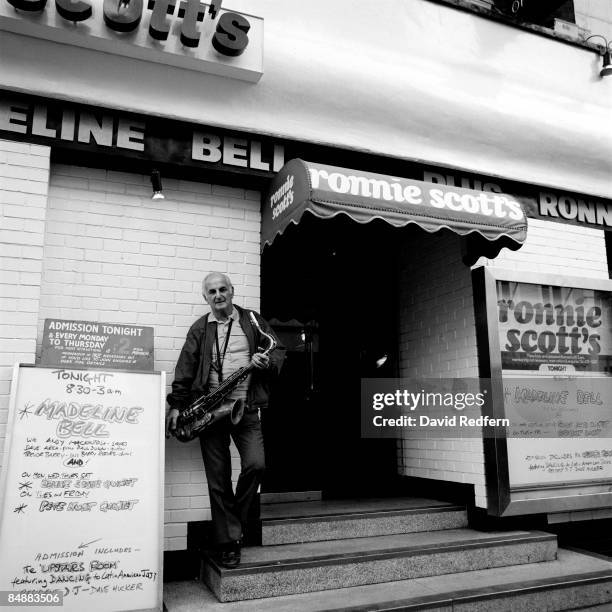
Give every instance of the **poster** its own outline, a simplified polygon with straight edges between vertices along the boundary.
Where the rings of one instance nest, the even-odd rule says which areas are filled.
[[[506,376],[503,383],[505,416],[510,419],[511,425],[507,430],[508,466],[511,486],[527,486],[556,483],[581,483],[587,480],[612,479],[612,377],[559,377],[543,376],[524,378]]]
[[[159,373],[140,373],[105,370],[77,370],[22,366],[16,368],[9,419],[10,430],[3,463],[0,512],[0,591],[27,592],[55,591],[63,596],[62,610],[78,612],[85,610],[158,610],[161,604],[161,572],[163,476],[163,403],[164,375]]]
[[[497,280],[498,327],[503,370],[553,373],[612,373],[612,298],[609,292],[571,287],[566,287]]]
[[[612,299],[610,292],[592,289],[497,280],[497,317],[504,390],[504,412],[513,424],[507,432],[508,465],[510,485],[514,487],[573,483],[579,485],[593,480],[612,479]]]

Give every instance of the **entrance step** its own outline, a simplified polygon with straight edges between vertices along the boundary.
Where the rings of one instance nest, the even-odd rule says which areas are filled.
[[[467,514],[465,507],[428,499],[410,498],[383,498],[379,499],[333,500],[261,505],[262,545],[274,545],[342,539],[461,528],[467,526]]]
[[[320,501],[322,498],[322,491],[318,490],[314,490],[310,491],[300,491],[278,492],[269,492],[260,494],[260,502],[262,505],[271,504],[296,502],[313,501]]]
[[[483,533],[468,529],[451,530],[357,538],[331,541],[243,548],[242,562],[238,568],[232,569],[221,568],[212,558],[204,558],[202,566],[202,578],[221,602],[287,595],[408,579],[512,565],[555,560],[557,549],[556,536],[547,533],[519,531]]]
[[[612,608],[612,563],[589,555],[560,549],[556,560],[538,563],[480,570],[447,575],[442,579],[438,576],[337,589],[317,592],[221,604],[205,585],[197,581],[185,581],[164,584],[164,602],[169,612],[194,612],[202,610],[209,612],[269,612],[361,612],[375,610],[379,612],[418,611],[471,612],[571,612],[609,612]]]

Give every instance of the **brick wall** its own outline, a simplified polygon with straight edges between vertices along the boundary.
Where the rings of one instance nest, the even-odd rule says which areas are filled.
[[[407,240],[401,254],[400,285],[401,328],[400,333],[400,376],[410,378],[441,378],[478,377],[476,337],[470,269],[461,262],[460,236],[446,232],[430,234],[420,232],[414,234],[414,239]],[[484,459],[481,439],[423,440],[409,430],[400,442],[400,473],[410,476],[474,484],[477,506],[486,507]]]
[[[84,319],[153,326],[155,330],[155,369],[168,371],[170,384],[175,363],[189,326],[207,310],[201,296],[201,280],[211,270],[227,271],[236,287],[236,304],[258,309],[260,284],[259,250],[260,236],[260,192],[163,178],[165,200],[152,201],[149,176],[54,164],[51,170],[38,333],[40,339],[44,318]],[[170,439],[166,446],[165,550],[186,549],[187,522],[210,519],[207,489],[198,443],[182,444]],[[233,460],[238,464],[237,452],[232,448]]]
[[[43,254],[44,228],[47,203],[50,151],[49,147],[0,140],[0,462],[5,441],[11,380],[14,362],[34,363],[35,351]]]
[[[575,276],[583,278],[608,278],[608,271],[604,231],[572,225],[537,219],[528,219],[527,241],[518,251],[503,250],[495,260],[480,259],[479,265],[515,270]]]

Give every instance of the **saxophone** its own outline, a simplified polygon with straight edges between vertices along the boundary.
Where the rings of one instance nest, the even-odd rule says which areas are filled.
[[[227,399],[237,385],[245,379],[255,367],[250,363],[235,372],[226,379],[213,391],[200,397],[191,404],[187,409],[180,413],[177,419],[177,427],[174,434],[179,441],[186,442],[193,440],[211,426],[229,416],[233,424],[237,424],[242,418],[244,411],[244,402],[240,399]],[[249,316],[253,325],[258,331],[263,336],[268,340],[269,345],[263,352],[264,356],[269,354],[277,347],[277,342],[273,336],[264,332],[259,325],[253,312],[249,311]]]

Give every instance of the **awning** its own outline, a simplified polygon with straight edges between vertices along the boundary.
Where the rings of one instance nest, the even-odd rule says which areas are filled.
[[[477,191],[414,180],[312,163],[293,158],[279,171],[265,200],[262,227],[262,249],[284,231],[291,223],[298,224],[306,211],[322,219],[330,218],[343,213],[358,223],[365,224],[377,218],[399,228],[413,223],[430,233],[446,228],[462,236],[468,236],[467,263],[473,263],[478,256],[495,257],[503,247],[517,250],[526,240],[527,224],[526,217],[520,203],[510,195]]]

